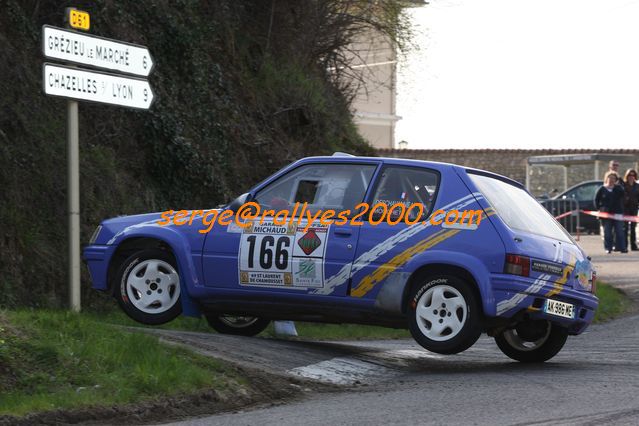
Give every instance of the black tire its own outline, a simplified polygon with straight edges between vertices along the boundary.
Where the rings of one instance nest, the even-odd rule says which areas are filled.
[[[550,329],[546,331],[547,337],[544,332],[540,335],[525,336],[531,332],[521,330],[522,324],[514,329],[504,331],[495,337],[495,341],[500,350],[506,355],[514,360],[526,363],[542,363],[554,357],[563,347],[566,342],[568,333],[566,328],[542,320]],[[526,342],[532,346],[524,350],[519,341]],[[543,340],[536,345],[531,342]],[[539,321],[534,322],[539,324]]]
[[[416,342],[429,351],[444,354],[454,354],[464,351],[474,344],[481,334],[483,317],[478,298],[475,291],[470,284],[454,276],[438,275],[421,278],[412,288],[409,296],[407,309],[410,332]],[[461,302],[460,307],[450,311],[442,306],[430,306],[434,301],[433,297],[436,287],[441,287],[444,298],[448,295],[460,296],[463,298],[455,300]],[[449,327],[444,329],[438,336],[429,337],[423,330],[427,329],[434,330],[437,322],[441,323],[446,319],[450,321],[456,317],[458,325],[456,331]],[[433,308],[433,314],[437,315],[434,323],[418,314],[423,311],[418,306]],[[451,338],[445,338],[448,329]],[[434,293],[427,296],[432,288]],[[447,327],[445,322],[440,327]],[[445,306],[445,301],[454,299],[443,299]],[[456,289],[455,293],[450,288]]]
[[[254,336],[260,333],[267,328],[270,323],[270,320],[256,317],[230,316],[214,314],[205,314],[207,321],[211,327],[219,333],[244,336]]]
[[[135,321],[149,325],[157,325],[166,323],[176,318],[182,312],[179,274],[174,257],[166,251],[158,249],[148,249],[137,252],[124,261],[114,278],[114,296],[125,313]],[[157,310],[157,312],[145,312],[138,307],[136,301],[140,301],[142,296],[141,289],[136,290],[127,285],[127,281],[133,272],[136,271],[136,267],[148,261],[154,261],[162,262],[158,268],[164,273],[172,271],[166,269],[166,264],[170,265],[178,275],[177,286],[174,282],[166,287],[167,283],[155,283],[155,288],[151,287],[154,283],[144,283],[148,295],[159,297],[164,290],[171,301],[164,306],[159,302],[149,306],[148,310]]]

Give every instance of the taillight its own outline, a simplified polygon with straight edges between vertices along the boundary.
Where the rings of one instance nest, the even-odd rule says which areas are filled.
[[[504,269],[504,273],[518,275],[528,277],[530,272],[530,258],[523,256],[511,254],[506,254],[506,259]]]

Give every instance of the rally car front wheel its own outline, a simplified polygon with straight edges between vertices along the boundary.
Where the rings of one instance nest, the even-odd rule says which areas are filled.
[[[208,324],[219,333],[246,336],[254,336],[266,329],[270,322],[270,320],[257,317],[247,316],[237,316],[225,315],[207,314],[206,317]]]
[[[567,339],[568,334],[566,329],[544,320],[538,320],[536,321],[529,321],[520,323],[514,328],[506,330],[495,337],[496,344],[504,354],[513,359],[521,362],[532,363],[539,363],[547,361],[556,355],[563,347]]]
[[[429,351],[444,354],[453,354],[461,352],[473,345],[479,337],[482,330],[480,305],[476,294],[470,284],[456,277],[441,275],[424,278],[412,289],[408,302],[409,329],[414,339],[423,347]]]
[[[114,295],[124,312],[133,319],[141,323],[151,325],[157,325],[169,322],[181,314],[180,289],[180,279],[173,256],[168,252],[157,249],[151,249],[137,252],[124,261],[116,275]]]

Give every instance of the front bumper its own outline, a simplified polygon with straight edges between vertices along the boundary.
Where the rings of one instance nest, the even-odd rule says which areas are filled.
[[[496,310],[496,316],[500,317],[509,318],[524,311],[530,319],[545,319],[561,325],[567,328],[570,334],[581,334],[592,321],[599,302],[597,297],[591,293],[574,289],[551,281],[535,281],[535,279],[505,274],[492,274],[491,280]],[[546,299],[551,299],[569,303],[575,306],[575,317],[572,319],[560,317],[543,312],[543,306]]]
[[[108,281],[107,283],[109,261],[113,252],[114,248],[113,246],[103,245],[88,245],[83,250],[82,257],[88,268],[91,278],[93,288],[104,291],[108,290]]]

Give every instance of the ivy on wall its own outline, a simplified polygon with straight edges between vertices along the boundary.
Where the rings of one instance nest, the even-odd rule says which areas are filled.
[[[209,208],[231,199],[289,162],[307,155],[328,154],[336,150],[372,155],[373,151],[357,134],[345,96],[312,54],[313,39],[305,36],[303,43],[291,27],[304,32],[306,15],[298,13],[300,2],[280,0],[275,11],[267,1],[167,1],[119,2],[108,0],[67,2],[27,0],[0,0],[0,79],[0,306],[63,306],[66,300],[66,171],[65,100],[46,97],[41,90],[41,25],[63,26],[63,7],[73,6],[91,13],[91,33],[148,46],[157,65],[149,79],[157,98],[150,111],[136,111],[110,106],[80,103],[81,202],[82,239],[85,243],[100,220],[116,215],[185,208]],[[95,293],[89,290],[88,275],[83,275],[84,303],[95,304]]]

